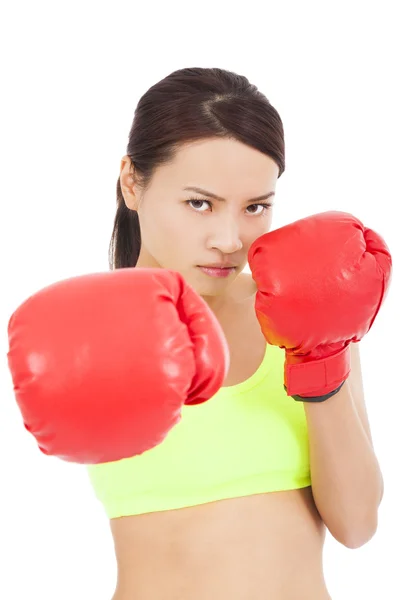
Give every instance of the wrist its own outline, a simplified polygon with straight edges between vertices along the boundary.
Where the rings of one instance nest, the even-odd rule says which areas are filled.
[[[284,385],[288,395],[293,397],[298,396],[302,399],[313,402],[312,398],[325,397],[336,394],[338,389],[349,376],[351,367],[350,360],[350,347],[347,345],[334,354],[313,360],[310,352],[306,355],[295,355],[287,351],[284,370]]]
[[[338,393],[341,389],[345,383],[345,379],[336,389],[326,394],[319,396],[315,396],[309,397],[297,395],[291,395],[292,398],[297,401],[308,402],[323,402],[327,400]],[[285,385],[284,388],[287,393],[287,389]]]

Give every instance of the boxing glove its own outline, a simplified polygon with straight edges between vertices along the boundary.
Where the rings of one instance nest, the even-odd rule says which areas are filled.
[[[330,211],[305,218],[261,236],[251,245],[248,255],[249,265],[258,290],[256,294],[255,307],[257,317],[267,342],[285,349],[284,384],[287,394],[300,401],[323,401],[337,393],[350,373],[350,342],[359,342],[371,328],[389,288],[392,263],[390,252],[384,240],[377,233],[363,225],[360,220],[350,214],[337,211]]]
[[[50,285],[27,299],[11,316],[8,327],[9,341],[8,362],[14,385],[15,396],[26,428],[35,438],[41,452],[71,462],[89,464],[104,463],[138,455],[161,443],[169,432],[180,420],[182,405],[204,402],[215,394],[226,377],[229,361],[227,344],[217,319],[204,301],[184,280],[180,274],[162,269],[126,268],[110,272],[79,276]]]

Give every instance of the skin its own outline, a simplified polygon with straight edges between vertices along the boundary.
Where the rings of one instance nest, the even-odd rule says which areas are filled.
[[[229,499],[181,509],[114,519],[110,521],[118,567],[118,583],[113,600],[165,600],[217,598],[221,600],[294,600],[330,600],[323,577],[322,557],[325,529],[309,488]],[[181,147],[173,162],[156,170],[150,186],[144,195],[132,171],[129,157],[123,157],[121,164],[121,186],[126,205],[138,213],[141,227],[142,245],[137,267],[160,267],[178,271],[205,300],[220,322],[228,343],[231,359],[230,367],[224,386],[234,385],[248,379],[260,365],[265,352],[265,341],[254,312],[255,284],[250,275],[242,272],[247,263],[247,253],[253,241],[271,229],[273,208],[266,209],[248,200],[275,191],[279,172],[277,164],[268,156],[235,140],[223,139],[208,139]],[[230,261],[238,267],[228,278],[213,278],[201,272],[196,265]],[[219,202],[206,195],[182,190],[188,186],[202,188],[226,199]],[[192,204],[185,203],[191,198],[197,199]],[[260,203],[275,201],[273,197]]]
[[[253,241],[271,228],[272,210],[266,210],[251,204],[246,200],[275,191],[279,170],[275,162],[265,155],[236,141],[224,139],[201,141],[182,148],[172,165],[160,167],[154,176],[150,187],[144,196],[131,175],[129,157],[123,157],[121,168],[121,186],[127,206],[138,213],[141,227],[142,245],[137,267],[160,267],[175,270],[181,273],[189,284],[201,295],[216,314],[223,308],[230,294],[232,284],[246,265],[248,249]],[[227,279],[212,279],[196,269],[196,265],[205,265],[230,259],[238,267],[235,273]],[[205,202],[209,197],[194,192],[182,191],[187,185],[205,189],[225,198],[226,202],[212,201],[212,208]],[[200,200],[190,206],[184,202],[192,197]],[[273,198],[261,202],[273,202]]]

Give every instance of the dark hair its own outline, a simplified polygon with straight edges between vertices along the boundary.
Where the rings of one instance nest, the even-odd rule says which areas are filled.
[[[182,144],[210,138],[232,138],[262,152],[272,158],[279,167],[279,178],[285,169],[285,149],[283,125],[279,114],[262,93],[243,76],[218,68],[185,68],[172,73],[154,85],[141,97],[136,108],[126,153],[130,158],[135,169],[135,177],[144,192],[147,188],[157,167],[172,162]],[[118,178],[117,187],[117,208],[109,250],[109,267],[113,269],[135,266],[139,257],[141,242],[140,226],[137,213],[126,206]]]

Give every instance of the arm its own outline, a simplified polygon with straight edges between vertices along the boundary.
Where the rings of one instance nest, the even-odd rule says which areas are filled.
[[[383,479],[373,447],[364,400],[358,346],[351,344],[352,368],[351,374],[338,394],[322,403],[304,403],[305,412],[308,426],[312,487],[315,502],[322,519],[335,539],[349,548],[357,548],[369,541],[376,532],[378,520],[378,509],[383,493]]]
[[[365,407],[358,349],[354,342],[362,339],[371,327],[388,291],[391,277],[391,256],[384,239],[349,213],[331,211],[308,217],[262,236],[253,243],[249,251],[249,265],[257,287],[255,309],[261,328],[268,343],[285,348],[284,389],[294,400],[303,402],[308,426],[312,484],[315,501],[322,517],[334,537],[346,546],[354,548],[364,544],[373,536],[377,527],[377,512],[383,491],[382,475],[374,451]]]

